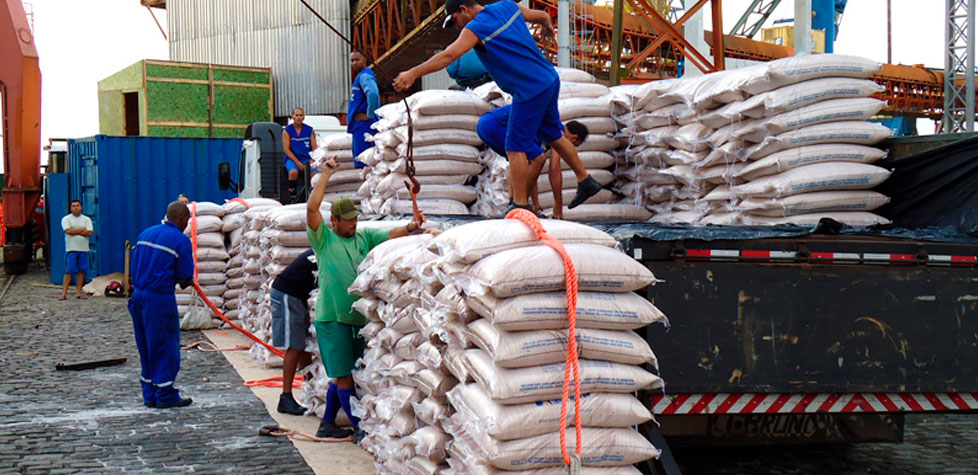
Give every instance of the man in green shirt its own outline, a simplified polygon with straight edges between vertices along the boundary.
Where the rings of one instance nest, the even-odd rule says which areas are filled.
[[[358,267],[369,251],[386,240],[406,236],[419,228],[421,223],[413,220],[406,226],[389,230],[357,229],[358,212],[353,201],[347,198],[336,199],[331,208],[332,230],[323,225],[320,208],[330,177],[340,168],[336,160],[328,160],[322,174],[307,203],[307,234],[318,263],[319,291],[316,302],[316,316],[314,322],[318,343],[327,374],[333,380],[328,388],[326,411],[317,433],[317,437],[344,438],[350,436],[349,432],[337,427],[334,422],[339,408],[343,408],[354,427],[357,443],[363,435],[358,426],[359,420],[351,414],[350,401],[356,394],[352,373],[355,361],[362,356],[366,342],[359,333],[366,319],[351,307],[358,297],[349,294],[348,289],[358,275]]]

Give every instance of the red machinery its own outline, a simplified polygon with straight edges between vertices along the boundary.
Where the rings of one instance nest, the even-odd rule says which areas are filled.
[[[3,259],[5,272],[12,274],[25,272],[32,257],[32,245],[33,241],[31,218],[41,193],[40,156],[41,147],[40,130],[41,96],[41,77],[37,53],[33,38],[21,0],[3,0],[4,9],[0,9],[0,67],[0,99],[2,103],[3,155],[4,159],[5,181],[2,197],[4,219],[6,230],[6,243],[3,247]]]

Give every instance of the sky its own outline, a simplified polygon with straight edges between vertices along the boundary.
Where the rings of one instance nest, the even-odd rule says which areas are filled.
[[[42,143],[46,144],[49,137],[84,137],[98,133],[97,82],[142,59],[168,59],[167,43],[147,9],[136,0],[29,0],[27,9],[33,9],[34,34],[42,73]],[[893,62],[900,64],[919,64],[942,69],[944,58],[944,3],[932,0],[933,8],[925,8],[919,0],[892,0]],[[855,0],[849,2],[839,32],[835,52],[860,56],[886,62],[886,0]],[[751,0],[723,0],[725,30],[729,30],[749,4]],[[783,0],[770,21],[793,17],[793,0]],[[153,9],[161,24],[166,30],[166,11]],[[921,133],[932,133],[933,127],[922,121],[918,125]],[[711,21],[707,12],[706,25]]]
[[[146,7],[141,6],[138,0],[29,0],[25,2],[25,10],[33,10],[33,23],[35,42],[38,53],[42,77],[42,106],[41,123],[42,145],[47,145],[49,137],[64,138],[87,137],[98,133],[98,115],[97,82],[142,59],[168,59],[167,43]],[[166,14],[164,10],[153,9],[164,30]],[[46,153],[41,159],[46,162]]]

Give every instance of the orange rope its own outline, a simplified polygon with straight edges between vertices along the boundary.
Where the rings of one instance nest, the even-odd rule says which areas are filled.
[[[264,436],[281,437],[288,437],[295,440],[303,440],[313,442],[349,442],[353,440],[352,436],[340,439],[329,439],[316,437],[297,430],[288,429],[288,428],[276,425],[263,426],[259,431],[259,434]]]
[[[234,347],[224,348],[219,348],[212,342],[200,340],[181,347],[184,350],[188,350],[196,348],[203,352],[214,352],[233,351],[246,350],[250,349],[250,345],[235,345]]]
[[[252,208],[251,207],[251,206],[248,202],[241,198],[234,198],[230,200],[227,201],[230,202],[238,202],[243,204],[248,209]]]
[[[257,380],[248,380],[243,384],[247,387],[255,387],[260,386],[264,387],[279,388],[283,387],[283,376],[276,376]],[[297,389],[301,388],[304,381],[304,376],[294,376],[292,386],[293,389]]]
[[[198,249],[197,228],[197,203],[192,201],[191,206],[191,222],[190,220],[191,232],[192,250],[194,265],[194,281],[196,282],[198,275],[198,264],[197,253]]]
[[[578,291],[578,279],[572,259],[561,242],[548,234],[535,214],[525,209],[514,209],[507,214],[506,219],[516,219],[528,225],[536,234],[539,240],[559,253],[562,259],[565,272],[569,327],[568,338],[568,349],[565,368],[560,416],[560,443],[562,456],[566,464],[570,466],[575,462],[568,453],[566,437],[567,419],[567,408],[569,396],[569,387],[573,373],[576,441],[576,456],[579,461],[582,451],[582,431],[580,403],[581,399],[580,378],[576,334],[576,311]]]
[[[233,328],[241,333],[248,338],[265,347],[268,351],[277,356],[284,358],[285,354],[283,351],[268,344],[246,330],[232,322],[216,307],[204,293],[195,279],[193,285],[199,296],[210,309],[221,319]]]
[[[241,333],[248,338],[258,343],[266,348],[274,355],[284,358],[286,354],[281,350],[269,345],[248,331],[232,322],[214,305],[203,291],[197,281],[198,276],[197,265],[197,221],[196,217],[197,203],[192,201],[191,206],[191,235],[194,263],[195,268],[194,273],[193,286],[199,296],[210,309],[222,320],[233,328]]]

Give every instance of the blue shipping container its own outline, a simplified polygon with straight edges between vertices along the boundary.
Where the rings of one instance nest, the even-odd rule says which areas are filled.
[[[45,192],[45,205],[47,209],[48,219],[47,227],[48,233],[48,249],[50,253],[50,281],[55,284],[62,285],[65,267],[65,235],[62,230],[61,223],[62,218],[70,212],[69,205],[69,188],[68,173],[55,173],[47,175]],[[86,275],[86,281],[91,279]]]
[[[99,135],[93,137],[68,140],[68,164],[71,199],[81,199],[83,212],[93,220],[94,232],[90,240],[92,275],[96,276],[125,271],[125,241],[133,242],[144,228],[160,223],[165,216],[166,207],[181,193],[187,194],[191,200],[221,203],[237,196],[232,190],[220,191],[218,184],[218,163],[229,162],[232,179],[237,177],[242,139],[169,138],[157,137],[119,137]]]

